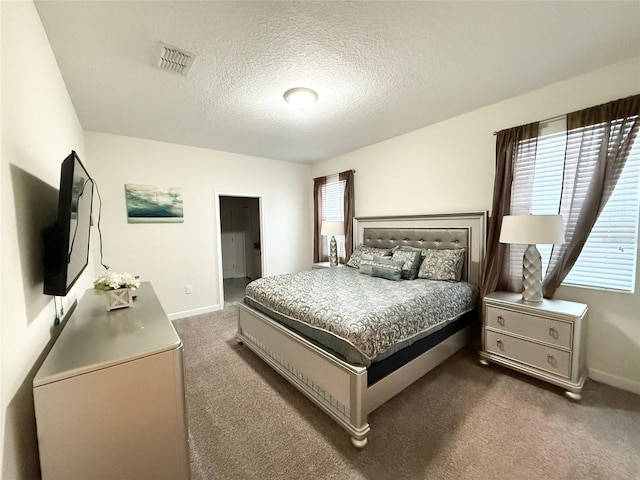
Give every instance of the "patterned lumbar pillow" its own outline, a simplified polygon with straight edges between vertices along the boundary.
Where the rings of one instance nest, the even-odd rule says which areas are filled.
[[[362,254],[376,255],[383,256],[391,256],[391,250],[387,249],[381,249],[379,248],[366,246],[361,244],[356,247],[353,252],[347,264],[346,265],[356,268],[360,268],[360,259]]]
[[[373,276],[373,267],[387,268],[394,267],[391,269],[395,270],[395,268],[399,264],[401,268],[403,263],[396,261],[392,262],[391,256],[372,255],[368,254],[362,254],[360,258],[360,264],[359,271],[360,273]]]
[[[372,274],[372,268],[374,259],[374,255],[364,253],[360,256],[359,269],[359,273],[370,275]]]
[[[400,281],[401,279],[402,268],[405,262],[401,260],[394,260],[390,257],[374,256],[371,267],[371,276],[383,278],[396,281]]]
[[[460,248],[458,249],[423,249],[424,258],[420,267],[418,274],[418,278],[435,280],[456,281],[460,281],[465,253],[465,249]]]
[[[393,251],[392,258],[395,260],[403,260],[402,277],[403,279],[414,280],[417,276],[420,265],[422,249],[404,246],[402,246]]]

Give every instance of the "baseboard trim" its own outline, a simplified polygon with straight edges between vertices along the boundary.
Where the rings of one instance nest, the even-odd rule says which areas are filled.
[[[192,316],[197,315],[208,313],[220,310],[223,308],[218,304],[212,305],[195,309],[187,310],[166,315],[171,320],[175,320]]]
[[[640,395],[640,383],[632,380],[595,369],[589,367],[589,377],[596,381],[627,391]]]

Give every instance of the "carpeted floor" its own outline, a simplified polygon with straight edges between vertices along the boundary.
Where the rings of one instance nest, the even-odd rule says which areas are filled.
[[[577,404],[567,400],[557,388],[497,366],[480,367],[475,349],[461,351],[368,416],[371,429],[368,446],[361,452],[352,447],[347,433],[244,346],[235,343],[237,305],[217,312],[176,320],[174,324],[184,344],[185,367],[192,474],[193,480],[234,479],[628,479],[640,479],[640,396],[588,381],[582,402]]]

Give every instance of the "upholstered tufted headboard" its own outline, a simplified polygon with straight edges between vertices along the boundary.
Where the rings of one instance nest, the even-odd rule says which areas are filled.
[[[391,248],[395,246],[409,246],[417,248],[434,249],[444,249],[463,248],[467,251],[468,247],[470,228],[464,228],[447,229],[435,228],[431,229],[427,228],[406,229],[386,228],[365,228],[364,230],[362,243],[368,246],[380,248]],[[469,268],[468,264],[469,258],[466,254],[462,272],[461,279],[467,281]]]
[[[399,217],[362,217],[354,219],[354,245],[363,244],[380,248],[390,248],[397,245],[401,246],[405,245],[420,248],[434,248],[438,249],[459,248],[465,248],[467,253],[462,274],[462,279],[480,286],[485,249],[487,216],[486,212],[472,212],[468,213],[441,214]]]

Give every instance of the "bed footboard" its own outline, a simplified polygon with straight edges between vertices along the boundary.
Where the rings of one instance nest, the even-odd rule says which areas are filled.
[[[366,403],[367,383],[366,368],[352,365],[335,358],[294,332],[287,329],[253,308],[240,303],[239,308],[237,340],[247,346],[331,417],[351,435],[352,444],[361,449],[367,444],[367,435],[370,429],[367,419]]]

